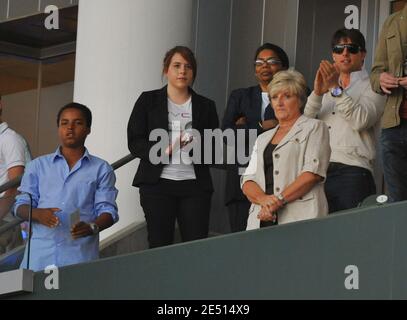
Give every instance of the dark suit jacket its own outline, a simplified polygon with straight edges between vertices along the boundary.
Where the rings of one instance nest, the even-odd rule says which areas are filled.
[[[262,104],[261,87],[258,85],[251,87],[234,90],[230,95],[222,123],[222,130],[230,128],[235,130],[238,129],[243,129],[247,130],[252,129],[256,129],[259,136],[263,131],[259,124],[261,120]],[[228,204],[234,201],[238,201],[247,200],[240,188],[240,177],[238,173],[239,166],[237,164],[237,159],[235,159],[236,165],[231,165],[227,166],[227,175],[225,195],[225,203]],[[241,126],[236,126],[235,123],[237,119],[242,116],[246,116],[246,124]],[[250,155],[251,151],[248,144],[248,133],[246,137],[245,149],[246,155]],[[246,167],[247,163],[243,164],[240,164],[240,167]],[[235,145],[235,149],[243,147],[241,146]]]
[[[257,129],[260,133],[261,129],[259,125],[259,121],[261,121],[261,110],[262,102],[261,89],[259,85],[253,87],[237,89],[231,92],[226,110],[224,116],[222,123],[222,130],[229,128],[237,129],[235,123],[238,118],[242,116],[246,117],[247,121],[246,125],[237,127],[240,129]]]
[[[146,184],[154,184],[158,182],[164,166],[164,164],[152,164],[149,159],[149,153],[152,146],[158,142],[149,140],[150,132],[155,129],[165,129],[168,133],[168,115],[167,86],[160,89],[142,93],[136,102],[130,117],[127,130],[128,140],[128,148],[133,155],[140,159],[140,163],[136,174],[133,181],[133,186],[140,187]],[[202,138],[204,129],[214,129],[218,128],[219,122],[214,101],[197,94],[190,88],[192,103],[192,127],[200,132]],[[205,191],[213,192],[213,187],[208,165],[202,164],[194,164],[194,168],[197,181]],[[201,148],[202,160],[204,157],[204,147]],[[204,163],[203,159],[200,163]]]

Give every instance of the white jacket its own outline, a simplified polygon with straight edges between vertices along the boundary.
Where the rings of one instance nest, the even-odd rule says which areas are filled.
[[[329,92],[322,96],[318,96],[313,92],[309,97],[303,114],[312,118],[317,118],[325,122],[328,126],[330,134],[330,144],[332,152],[330,161],[365,168],[369,170],[373,173],[373,169],[375,156],[375,131],[380,126],[379,122],[383,113],[386,98],[374,92],[371,87],[368,74],[365,70],[351,73],[351,79],[349,87],[345,89],[341,97],[333,98]]]
[[[330,156],[329,135],[327,126],[321,121],[301,116],[296,122],[291,129],[275,148],[273,152],[273,163],[274,195],[283,192],[285,188],[296,180],[299,175],[305,172],[310,172],[325,178]],[[309,192],[299,199],[289,203],[284,207],[278,211],[278,218],[279,224],[325,216],[328,212],[328,208],[324,190],[324,183],[322,182],[315,185]],[[241,178],[241,187],[247,181],[253,181],[257,183],[264,192],[266,188],[264,165],[264,150],[271,141],[279,126],[260,135],[257,139],[251,155],[249,165]],[[247,230],[255,229],[260,227],[260,221],[257,216],[261,209],[260,205],[252,204],[249,213]]]

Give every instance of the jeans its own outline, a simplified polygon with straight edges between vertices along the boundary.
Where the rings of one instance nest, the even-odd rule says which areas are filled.
[[[325,185],[325,191],[328,203],[329,213],[354,208],[358,206],[366,197],[376,193],[375,183],[372,175],[370,171],[364,168],[337,163],[330,163],[327,174],[327,177]]]
[[[402,119],[400,125],[396,127],[384,129],[382,131],[380,139],[382,162],[384,177],[390,202],[407,200],[407,120]]]

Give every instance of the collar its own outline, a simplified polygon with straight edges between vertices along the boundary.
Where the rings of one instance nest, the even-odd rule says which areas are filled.
[[[303,128],[302,124],[308,120],[310,119],[304,115],[301,115],[293,125],[289,132],[286,135],[280,142],[277,146],[275,150],[279,149],[280,148],[296,135],[303,130]],[[266,141],[268,142],[264,143],[264,148],[268,145],[266,144],[273,138],[277,131],[280,126],[278,125],[273,129],[267,131],[259,136],[260,137]]]
[[[53,163],[57,158],[65,159],[61,152],[61,146],[58,146],[57,150],[56,150],[52,156]],[[85,151],[83,155],[80,160],[84,159],[85,158],[89,160],[90,160],[90,155],[86,147],[85,146]]]
[[[291,129],[286,135],[280,142],[277,146],[275,150],[282,147],[284,145],[296,135],[303,130],[303,128],[302,124],[308,120],[309,120],[309,118],[303,115],[301,115],[294,124]]]
[[[348,87],[344,89],[346,90],[352,87],[355,83],[366,79],[367,78],[369,78],[369,76],[366,70],[365,70],[363,66],[362,69],[359,71],[352,72],[350,76],[350,83]],[[339,81],[340,83],[338,84],[342,85],[341,81]]]
[[[351,73],[351,84],[356,81],[361,80],[363,80],[369,77],[368,73],[367,72],[363,66],[362,69],[360,71],[356,71]]]
[[[167,90],[168,86],[167,84],[160,89],[159,90],[161,95],[164,96],[166,97],[164,98],[168,98]],[[190,87],[188,87],[188,90],[191,95],[191,98],[196,94],[194,90]]]
[[[259,84],[253,87],[255,91],[261,95],[262,91],[263,92],[260,85]]]
[[[9,128],[7,123],[6,122],[2,122],[0,125],[0,134],[1,134],[6,130]]]

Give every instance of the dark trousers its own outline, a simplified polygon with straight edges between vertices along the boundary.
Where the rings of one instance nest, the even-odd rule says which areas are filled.
[[[236,201],[230,202],[227,206],[229,215],[229,219],[231,231],[232,233],[246,230],[247,224],[248,215],[251,204],[248,200],[239,200],[241,201]]]
[[[375,183],[372,175],[370,171],[364,168],[337,163],[330,163],[327,174],[327,178],[325,184],[325,191],[329,208],[329,213],[354,208],[358,206],[366,197],[376,193]]]
[[[191,241],[208,237],[209,221],[209,216],[211,205],[211,199],[212,193],[202,191],[196,180],[174,181],[161,178],[158,184],[149,186],[142,186],[140,189],[140,202],[145,214],[147,226],[149,247],[152,248],[173,244],[174,240],[175,222],[177,220],[182,241]]]
[[[407,120],[402,120],[399,126],[382,130],[380,141],[383,171],[388,195],[391,202],[407,200]]]

